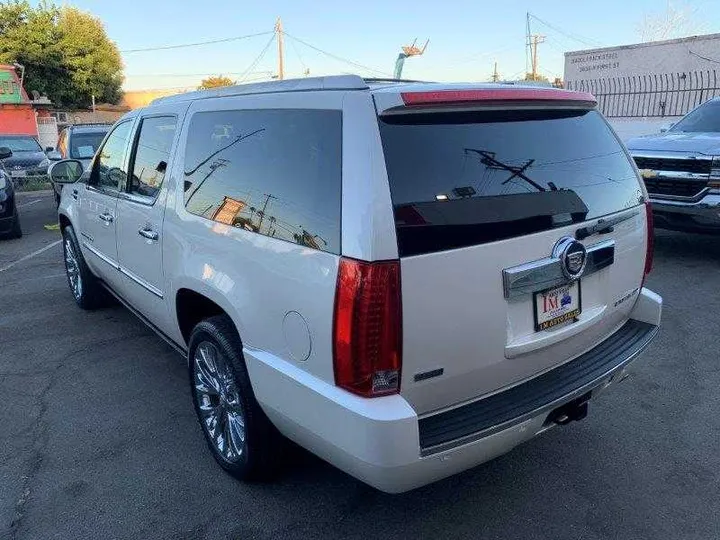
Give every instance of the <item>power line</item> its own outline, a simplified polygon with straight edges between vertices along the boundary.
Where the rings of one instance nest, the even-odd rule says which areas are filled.
[[[264,56],[276,37],[275,33],[273,32],[271,37],[268,41],[265,46],[257,57],[245,71],[238,80],[238,84],[243,82],[247,76],[251,73]]]
[[[241,75],[246,72],[226,72],[199,73],[170,73],[148,74],[126,74],[125,77],[133,77],[137,78],[148,77],[192,77],[205,76],[228,75]],[[272,74],[272,71],[260,71],[249,73],[252,74]]]
[[[294,40],[291,40],[290,42],[293,49],[297,57],[303,68],[303,73],[305,73],[309,71],[303,60],[301,55],[296,45]]]
[[[595,47],[599,47],[603,44],[597,41],[587,38],[562,30],[554,26],[539,18],[531,13],[528,13],[528,15],[537,21],[551,29],[573,40],[584,44],[588,46]]]
[[[274,32],[268,31],[248,35],[225,38],[213,40],[183,44],[169,45],[134,49],[122,50],[119,52],[126,53],[143,52],[165,50],[191,47],[235,41],[271,34]]]
[[[390,76],[390,73],[379,70],[366,66],[345,58],[340,57],[334,54],[327,51],[321,49],[302,40],[291,35],[284,31],[283,34],[291,39],[296,41],[316,51],[326,55],[334,59],[360,68],[364,70],[372,72],[386,76]]]

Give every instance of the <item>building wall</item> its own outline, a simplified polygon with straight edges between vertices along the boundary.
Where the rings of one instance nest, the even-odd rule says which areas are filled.
[[[679,39],[569,52],[565,53],[564,79],[565,83],[602,78],[625,77],[647,74],[676,73],[716,68],[720,59],[720,33]]]
[[[0,133],[5,134],[17,134],[37,136],[37,126],[35,116],[35,112],[31,105],[22,105],[0,104]]]

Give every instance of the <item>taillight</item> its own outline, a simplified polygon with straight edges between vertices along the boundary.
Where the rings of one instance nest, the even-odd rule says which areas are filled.
[[[650,273],[653,265],[654,249],[654,224],[653,219],[652,206],[650,201],[645,201],[647,229],[647,242],[645,262],[643,281],[643,286],[647,277]]]
[[[340,260],[337,282],[334,317],[334,371],[336,384],[347,390],[365,397],[374,397],[399,392],[401,363],[401,327],[400,267],[398,261],[369,263],[345,258]]]

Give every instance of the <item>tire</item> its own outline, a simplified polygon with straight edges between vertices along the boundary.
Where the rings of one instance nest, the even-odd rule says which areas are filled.
[[[272,479],[279,470],[285,441],[261,409],[254,395],[243,356],[241,341],[234,324],[228,316],[221,315],[209,318],[199,323],[190,334],[188,355],[189,377],[195,411],[211,453],[220,466],[237,479],[248,481]]]
[[[78,306],[83,309],[90,310],[103,306],[107,298],[107,294],[100,284],[98,280],[92,273],[84,260],[81,250],[72,226],[67,226],[62,230],[63,242],[63,250],[66,273],[70,290]]]
[[[17,239],[21,238],[23,234],[22,231],[19,216],[16,210],[14,222],[12,228],[8,234],[8,238],[13,239]]]

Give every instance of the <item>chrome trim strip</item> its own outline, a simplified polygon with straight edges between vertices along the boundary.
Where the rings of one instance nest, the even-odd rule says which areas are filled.
[[[689,197],[673,195],[667,195],[659,194],[652,192],[648,191],[648,195],[651,202],[654,200],[668,200],[684,202],[691,203],[697,202],[703,198],[709,193],[710,189],[709,187],[705,187],[699,192],[696,195]]]
[[[673,152],[642,150],[637,151],[629,149],[628,151],[633,158],[661,159],[676,160],[683,160],[694,159],[704,161],[712,161],[713,156],[695,153]]]
[[[153,206],[156,199],[148,196],[137,195],[137,194],[126,192],[120,192],[118,197],[123,200],[125,200],[145,206]]]
[[[549,412],[578,397],[603,385],[603,382],[620,372],[632,361],[647,348],[654,338],[659,330],[659,326],[655,326],[648,334],[648,338],[643,345],[620,363],[592,381],[582,386],[560,398],[513,419],[478,432],[450,441],[437,445],[421,449],[420,456],[425,457],[466,444],[474,442],[504,430],[540,415]]]
[[[110,265],[117,270],[147,290],[161,299],[164,297],[162,291],[137,276],[111,259],[104,255],[95,248],[84,241],[82,245],[99,258]]]
[[[565,284],[569,282],[562,271],[560,258],[550,257],[503,270],[503,279],[504,295],[506,299],[514,299],[529,294]],[[587,248],[587,262],[583,276],[589,275],[611,265],[614,261],[615,240],[605,240]]]
[[[118,265],[118,270],[123,274],[132,280],[145,289],[161,299],[163,298],[163,294],[160,290],[136,275],[124,267]]]
[[[709,173],[695,173],[684,171],[672,171],[656,169],[640,169],[640,171],[647,170],[653,171],[656,175],[645,178],[641,172],[641,177],[645,180],[665,179],[668,180],[689,180],[708,181],[709,177]]]
[[[118,263],[114,261],[102,253],[87,242],[83,241],[83,246],[89,250],[92,253],[118,271],[120,269]]]

